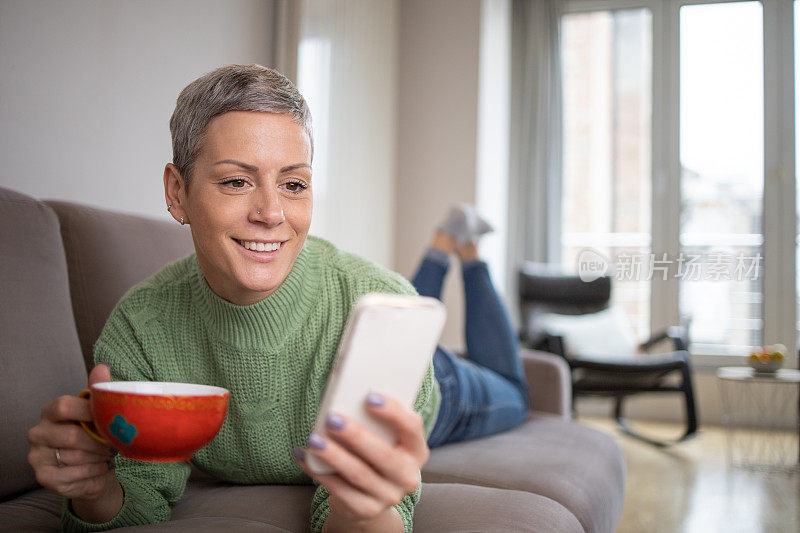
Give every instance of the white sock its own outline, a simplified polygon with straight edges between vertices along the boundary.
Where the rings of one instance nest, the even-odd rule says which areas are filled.
[[[438,226],[438,229],[452,236],[459,245],[470,243],[476,244],[482,235],[493,231],[492,227],[486,220],[481,217],[473,207],[467,204],[457,204],[451,208],[445,220]]]

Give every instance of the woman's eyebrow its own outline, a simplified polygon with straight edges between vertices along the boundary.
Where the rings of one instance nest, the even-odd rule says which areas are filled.
[[[311,168],[311,165],[306,163],[299,163],[293,165],[287,166],[280,169],[280,173],[290,172],[294,170],[296,170],[300,168]]]
[[[230,159],[225,159],[214,163],[214,166],[222,164],[232,164],[240,167],[248,171],[252,172],[256,172],[259,170],[258,167],[236,160]]]
[[[232,164],[240,167],[248,171],[253,172],[258,172],[259,168],[256,166],[245,163],[237,160],[229,159],[224,159],[226,160],[221,160],[214,163],[214,166],[224,164]],[[311,165],[306,163],[299,163],[297,164],[291,165],[284,167],[280,169],[280,173],[284,173],[299,169],[300,168],[311,168]]]

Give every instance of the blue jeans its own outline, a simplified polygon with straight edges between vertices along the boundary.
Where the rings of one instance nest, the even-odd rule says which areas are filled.
[[[441,391],[441,403],[437,420],[427,442],[431,448],[447,443],[472,439],[508,430],[520,424],[528,414],[529,396],[516,336],[504,307],[492,284],[487,266],[483,261],[464,261],[462,265],[466,310],[466,358],[461,358],[439,346],[433,357],[434,372]],[[448,257],[436,250],[429,250],[411,282],[421,295],[440,298],[443,281],[449,265]]]

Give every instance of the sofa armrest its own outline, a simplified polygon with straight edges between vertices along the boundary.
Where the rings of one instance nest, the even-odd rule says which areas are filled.
[[[571,420],[571,401],[572,391],[569,364],[562,358],[552,354],[520,348],[520,353],[527,379],[530,395],[530,410],[555,414],[566,420]]]

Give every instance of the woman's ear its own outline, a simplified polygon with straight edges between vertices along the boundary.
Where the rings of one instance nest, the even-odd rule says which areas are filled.
[[[169,162],[165,167],[163,179],[164,184],[165,198],[168,210],[174,219],[182,224],[188,221],[188,217],[184,209],[184,203],[186,196],[186,183],[175,165]]]

